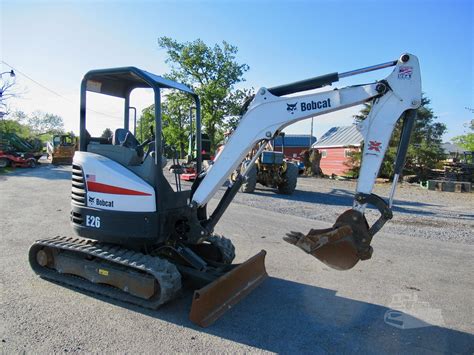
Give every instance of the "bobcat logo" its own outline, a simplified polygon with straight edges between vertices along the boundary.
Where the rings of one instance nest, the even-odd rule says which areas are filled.
[[[297,102],[293,104],[288,104],[287,102],[287,111],[291,113],[292,114],[294,114],[294,111],[298,110],[297,109]]]
[[[95,204],[94,203],[95,198],[93,197],[88,196],[90,197],[88,197],[89,205]]]

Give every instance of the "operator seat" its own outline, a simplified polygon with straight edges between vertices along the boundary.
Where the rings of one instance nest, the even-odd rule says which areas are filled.
[[[119,129],[116,129],[113,136],[112,143],[114,145],[121,145],[126,147],[135,149],[139,144],[138,140],[135,137],[129,130],[121,128],[117,128]]]
[[[132,166],[137,166],[141,164],[143,156],[139,155],[136,149],[139,145],[138,141],[129,130],[120,128],[115,130],[115,132],[112,138],[112,144],[88,144],[87,149],[88,152],[99,154],[107,157],[127,167]]]

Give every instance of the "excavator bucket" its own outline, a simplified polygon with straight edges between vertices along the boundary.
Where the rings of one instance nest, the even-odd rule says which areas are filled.
[[[288,233],[283,239],[289,243],[295,245],[330,267],[339,270],[348,270],[355,266],[359,260],[370,259],[372,252],[370,245],[371,238],[369,234],[367,221],[363,215],[356,211],[348,210],[339,217],[333,227],[326,229],[311,229],[307,235],[297,232]]]
[[[213,323],[227,311],[245,297],[268,277],[265,267],[264,262],[266,251],[263,250],[257,254],[210,284],[194,292],[192,305],[189,317],[192,322],[202,327],[207,327]]]

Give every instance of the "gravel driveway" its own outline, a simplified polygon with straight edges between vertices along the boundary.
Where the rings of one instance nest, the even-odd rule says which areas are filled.
[[[289,197],[278,195],[267,189],[260,189],[253,195],[239,194],[215,229],[233,240],[237,251],[237,262],[243,261],[262,249],[267,250],[266,266],[271,277],[250,295],[210,327],[202,330],[187,319],[192,295],[185,291],[182,297],[155,311],[148,310],[54,284],[37,277],[28,266],[27,255],[29,247],[35,239],[72,234],[69,224],[70,168],[44,165],[34,170],[22,169],[0,177],[0,214],[2,218],[0,246],[0,353],[54,353],[58,352],[119,353],[315,353],[461,353],[472,354],[474,350],[473,256],[474,250],[469,234],[472,230],[472,195],[430,192],[412,187],[403,187],[397,197],[397,208],[394,218],[373,240],[374,256],[345,272],[334,271],[293,246],[281,241],[286,231],[328,227],[340,213],[351,204],[352,183],[300,178],[297,192]],[[376,189],[381,195],[389,190],[385,185]],[[217,201],[212,199],[211,210]]]

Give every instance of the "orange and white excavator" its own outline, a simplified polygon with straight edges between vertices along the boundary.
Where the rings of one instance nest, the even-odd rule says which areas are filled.
[[[373,103],[370,114],[359,126],[365,141],[362,163],[353,205],[340,215],[331,229],[312,230],[308,233],[290,232],[285,239],[334,269],[345,270],[351,268],[360,260],[370,259],[372,252],[371,239],[392,216],[391,207],[399,174],[403,167],[411,130],[421,101],[421,82],[418,58],[411,54],[404,54],[397,60],[345,73],[333,73],[273,88],[260,88],[252,99],[247,102],[239,124],[208,170],[201,170],[201,126],[199,97],[188,87],[134,67],[94,70],[85,75],[81,87],[80,130],[80,149],[75,153],[72,167],[71,224],[77,236],[69,237],[63,236],[36,241],[30,248],[29,259],[33,270],[44,278],[145,307],[154,309],[176,297],[182,287],[188,285],[195,289],[190,319],[201,326],[209,325],[263,281],[267,275],[264,265],[264,250],[242,264],[234,265],[235,248],[227,238],[214,234],[214,228],[246,178],[248,172],[265,147],[263,143],[277,136],[284,127],[303,119],[322,115],[369,101]],[[194,99],[196,109],[197,165],[198,176],[189,190],[182,189],[176,176],[174,188],[163,171],[166,164],[162,134],[161,100],[164,89],[180,90]],[[112,141],[90,136],[86,126],[86,102],[88,91],[122,98],[124,103],[124,126],[116,129]],[[145,141],[139,142],[129,130],[130,93],[137,88],[153,88],[155,100],[155,129]],[[389,197],[385,199],[371,193],[396,122],[403,119],[403,128],[396,161],[394,182]],[[385,78],[376,82],[311,93],[304,92],[330,85],[346,77],[393,66],[393,71]],[[216,208],[208,215],[207,204],[255,146],[259,147],[239,175],[229,183]],[[367,205],[372,205],[380,211],[380,218],[370,227],[364,214]]]

